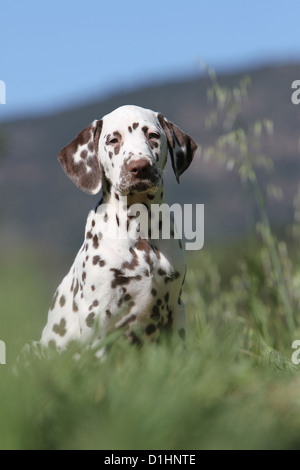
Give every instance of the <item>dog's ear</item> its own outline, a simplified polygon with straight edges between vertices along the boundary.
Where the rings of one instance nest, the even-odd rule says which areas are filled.
[[[100,191],[102,184],[102,169],[98,157],[98,145],[103,123],[102,120],[95,120],[90,126],[80,132],[76,138],[61,150],[58,158],[65,172],[76,185],[82,190],[90,194],[95,194]]]
[[[188,168],[190,164],[193,159],[195,152],[197,148],[197,145],[191,137],[183,132],[182,130],[170,121],[167,120],[162,114],[158,114],[158,119],[163,129],[167,139],[169,152],[171,157],[172,166],[178,182],[181,174]]]

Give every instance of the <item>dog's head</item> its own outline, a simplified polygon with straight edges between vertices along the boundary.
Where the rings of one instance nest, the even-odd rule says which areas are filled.
[[[88,193],[95,194],[101,189],[103,178],[109,181],[115,191],[122,195],[135,192],[142,192],[155,193],[161,183],[163,170],[166,164],[168,149],[171,157],[172,166],[178,181],[180,176],[189,166],[194,156],[197,146],[191,137],[182,132],[178,127],[158,113],[137,106],[127,105],[119,108],[99,120],[95,120],[91,125],[79,133],[80,134],[59,153],[59,160],[65,172],[79,188]]]

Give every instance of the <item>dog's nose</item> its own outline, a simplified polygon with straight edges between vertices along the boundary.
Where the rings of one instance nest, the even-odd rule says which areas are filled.
[[[144,179],[150,176],[151,171],[151,167],[150,162],[146,159],[141,159],[137,160],[133,160],[129,163],[128,168],[128,169],[134,177]]]

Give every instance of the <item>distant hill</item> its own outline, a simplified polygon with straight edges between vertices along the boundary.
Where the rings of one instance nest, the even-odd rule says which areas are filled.
[[[0,155],[0,209],[1,239],[6,243],[35,242],[50,250],[75,252],[83,239],[84,225],[88,210],[97,202],[100,196],[87,196],[75,187],[63,172],[57,160],[59,150],[92,121],[124,104],[135,104],[161,112],[190,135],[203,146],[213,144],[219,130],[208,131],[205,127],[205,118],[211,110],[205,93],[209,85],[208,78],[194,78],[189,80],[153,85],[130,92],[121,93],[58,113],[42,117],[10,121],[1,124],[0,133],[2,148]],[[272,156],[275,166],[274,182],[280,183],[284,191],[284,202],[270,204],[272,222],[282,228],[292,221],[292,200],[300,179],[300,158],[298,144],[300,133],[300,107],[291,103],[291,83],[300,77],[300,64],[291,64],[266,67],[250,71],[252,82],[240,121],[245,125],[266,116],[274,121],[274,135],[265,141],[263,151]],[[167,202],[205,203],[205,242],[225,240],[239,238],[253,228],[253,222],[245,214],[245,207],[252,210],[255,218],[255,207],[247,199],[247,194],[242,194],[239,180],[235,172],[228,172],[212,159],[208,162],[203,161],[198,155],[187,172],[182,177],[180,186],[176,181],[169,165],[165,180],[166,187]],[[246,72],[218,76],[220,84],[230,87],[237,85]]]

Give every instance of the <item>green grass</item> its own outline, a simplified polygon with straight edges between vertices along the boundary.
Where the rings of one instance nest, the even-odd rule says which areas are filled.
[[[280,302],[272,299],[271,294],[262,284],[264,274],[252,255],[246,251],[242,267],[242,254],[238,257],[228,280],[228,265],[224,253],[218,264],[214,257],[218,250],[204,250],[190,260],[184,296],[188,317],[188,333],[185,349],[166,338],[160,345],[150,344],[140,351],[126,344],[121,337],[111,339],[108,357],[99,364],[87,350],[78,361],[74,360],[72,349],[60,355],[52,351],[43,359],[32,358],[27,366],[19,365],[17,377],[12,371],[16,356],[24,341],[39,338],[51,296],[50,289],[47,285],[47,277],[29,255],[14,264],[2,260],[0,273],[3,290],[1,297],[1,324],[0,337],[7,344],[7,365],[0,365],[0,449],[7,449],[266,449],[290,449],[299,448],[300,425],[299,368],[291,363],[291,339],[281,313]],[[273,303],[273,312],[269,312],[270,298]],[[228,250],[228,260],[232,259],[233,251]]]

